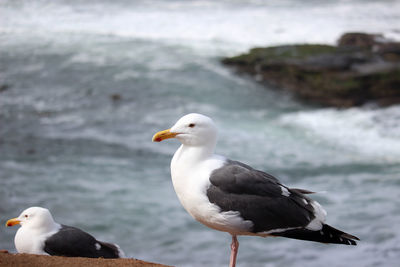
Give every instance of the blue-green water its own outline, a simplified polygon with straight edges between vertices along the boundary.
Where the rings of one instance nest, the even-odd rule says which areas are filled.
[[[176,140],[152,144],[151,137],[157,131],[169,127],[181,116],[190,112],[200,112],[212,117],[219,126],[220,135],[217,152],[274,174],[288,185],[323,192],[314,196],[328,210],[328,223],[360,237],[361,241],[357,247],[329,245],[278,238],[240,237],[238,266],[326,266],[397,266],[400,256],[400,106],[379,109],[368,107],[340,110],[306,106],[282,92],[267,90],[246,77],[239,77],[218,63],[220,57],[240,53],[253,46],[311,42],[333,43],[341,33],[348,31],[382,32],[389,37],[398,38],[400,27],[400,1],[329,1],[322,5],[319,1],[220,1],[216,4],[212,1],[30,1],[0,0],[0,84],[10,85],[0,95],[0,225],[29,206],[41,206],[49,208],[58,222],[82,228],[100,239],[118,243],[129,257],[179,266],[225,266],[228,262],[230,238],[228,234],[211,230],[194,221],[181,207],[172,187],[168,163],[179,144]],[[0,248],[15,251],[13,240],[16,229],[0,226]],[[122,98],[112,100],[117,93]]]

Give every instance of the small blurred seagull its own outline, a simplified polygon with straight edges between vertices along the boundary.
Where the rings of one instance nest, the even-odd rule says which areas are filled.
[[[106,258],[121,258],[125,255],[118,245],[104,242],[96,240],[93,236],[77,228],[56,223],[48,209],[40,207],[30,207],[22,212],[19,217],[11,219],[6,222],[6,226],[13,226],[17,224],[21,225],[15,236],[14,242],[18,253],[40,254],[71,257]]]

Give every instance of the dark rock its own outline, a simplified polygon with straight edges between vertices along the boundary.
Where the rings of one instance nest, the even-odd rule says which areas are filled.
[[[378,53],[383,59],[383,60],[391,62],[399,62],[400,60],[400,44],[399,42],[395,43],[394,42],[390,43],[386,43],[382,44],[377,48],[376,53]]]
[[[7,84],[4,84],[0,85],[0,93],[5,91],[9,89],[10,87],[11,86]]]
[[[27,154],[32,155],[36,153],[36,150],[32,148],[28,149],[26,151]]]
[[[119,94],[115,93],[115,94],[110,95],[110,98],[114,101],[118,101],[122,99],[122,96]]]
[[[354,33],[345,33],[339,38],[338,42],[338,46],[341,47],[348,47],[367,48],[371,48],[375,45],[380,42],[385,41],[383,35],[379,34]]]
[[[318,45],[291,45],[251,49],[248,53],[222,60],[223,64],[235,67],[239,72],[250,74],[258,81],[290,90],[303,99],[329,106],[346,107],[361,105],[373,101],[379,104],[384,105],[400,103],[400,43],[392,42],[384,39],[382,35],[372,34],[353,33],[344,35],[340,38],[338,46]]]

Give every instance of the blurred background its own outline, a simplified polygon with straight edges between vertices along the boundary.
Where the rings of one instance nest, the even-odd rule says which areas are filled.
[[[220,137],[216,152],[273,174],[290,186],[325,192],[312,196],[328,210],[328,223],[362,239],[357,247],[329,245],[279,238],[240,237],[238,266],[324,266],[328,261],[330,266],[397,266],[400,257],[400,105],[378,108],[369,106],[345,109],[325,108],[303,104],[284,92],[266,88],[248,78],[239,76],[220,64],[221,57],[236,55],[256,46],[302,43],[334,44],[343,32],[358,31],[383,34],[389,38],[400,39],[400,1],[337,0],[321,1],[274,0],[208,1],[171,1],[85,0],[45,1],[0,0],[0,248],[15,252],[13,240],[17,228],[4,228],[6,220],[16,216],[27,207],[38,206],[49,208],[57,222],[82,228],[101,240],[118,243],[129,257],[178,266],[226,266],[229,260],[230,238],[228,234],[211,230],[193,220],[180,205],[172,186],[169,169],[170,159],[180,144],[175,140],[158,143],[151,143],[152,134],[172,126],[184,113],[197,112],[211,116],[218,125]]]

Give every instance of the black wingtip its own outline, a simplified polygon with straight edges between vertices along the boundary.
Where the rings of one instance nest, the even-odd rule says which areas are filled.
[[[97,243],[101,245],[100,250],[99,248],[98,252],[102,258],[122,258],[124,257],[124,253],[117,244],[109,243],[97,240]]]
[[[351,235],[330,226],[325,224],[322,229],[318,231],[314,231],[306,229],[294,229],[279,233],[275,233],[274,235],[279,236],[296,239],[326,243],[338,244],[351,245],[357,245],[356,240],[360,240],[358,237]]]
[[[344,242],[340,244],[346,244],[346,241],[348,245],[357,245],[356,239],[358,241],[360,241],[361,240],[357,237],[353,235],[346,233],[335,228],[329,225],[325,224],[323,227],[322,231],[333,235],[335,239],[336,238],[339,238],[339,241],[343,241]]]
[[[360,241],[361,240],[357,237],[353,235],[350,235],[350,234],[342,232],[343,233],[342,236],[343,237],[349,239]],[[334,229],[338,231],[340,230]],[[335,229],[332,227],[331,227],[331,228]]]

